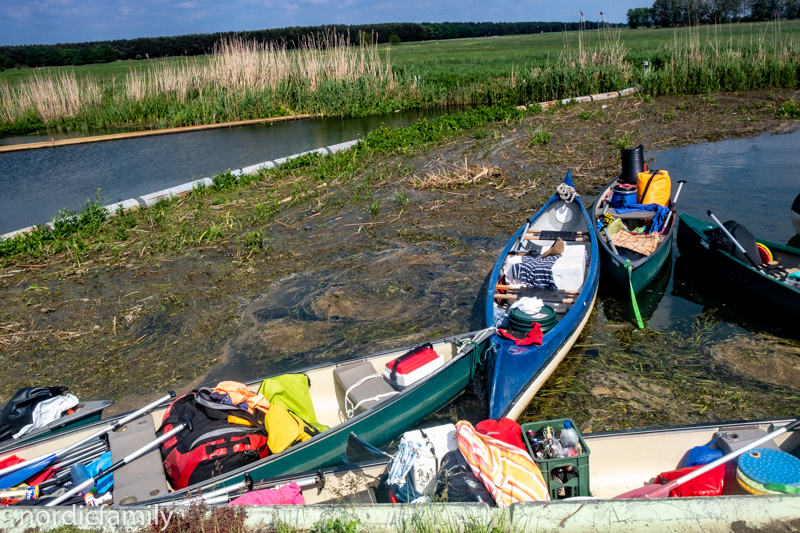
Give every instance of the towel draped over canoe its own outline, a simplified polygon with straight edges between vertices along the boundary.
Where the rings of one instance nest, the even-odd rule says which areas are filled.
[[[531,501],[546,501],[550,499],[548,489],[541,472],[537,465],[524,450],[489,436],[478,433],[469,422],[461,421],[456,424],[456,431],[459,449],[465,458],[476,477],[481,480],[496,502],[498,507],[506,507],[516,502]]]

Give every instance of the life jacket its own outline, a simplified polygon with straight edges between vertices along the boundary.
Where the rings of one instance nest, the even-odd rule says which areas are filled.
[[[190,431],[184,430],[161,445],[161,453],[166,474],[173,488],[178,490],[229,472],[268,456],[267,435],[264,427],[263,414],[258,411],[252,414],[236,406],[219,403],[211,399],[211,390],[204,388],[182,396],[174,401],[166,411],[161,428],[156,432],[159,436],[172,429],[184,416],[190,420],[192,427]]]

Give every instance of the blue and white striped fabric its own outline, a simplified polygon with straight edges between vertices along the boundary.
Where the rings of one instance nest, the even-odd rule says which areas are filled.
[[[553,264],[562,256],[555,255],[546,257],[536,256],[538,257],[523,256],[521,262],[512,266],[510,270],[510,276],[515,282],[522,283],[535,287],[545,289],[557,289],[552,273]]]

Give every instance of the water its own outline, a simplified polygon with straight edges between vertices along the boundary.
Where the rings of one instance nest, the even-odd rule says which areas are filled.
[[[384,125],[394,127],[407,125],[418,120],[443,115],[445,111],[406,111],[385,116],[341,119],[337,118],[313,119],[122,140],[0,154],[0,234],[36,224],[49,222],[52,216],[64,208],[79,212],[88,199],[94,199],[97,191],[105,204],[136,197],[184,183],[229,169],[235,169],[326,146],[356,139]],[[38,142],[42,138],[26,137]]]

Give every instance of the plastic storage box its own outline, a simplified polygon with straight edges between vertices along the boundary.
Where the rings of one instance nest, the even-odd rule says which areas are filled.
[[[549,489],[551,500],[557,500],[580,496],[585,497],[591,496],[590,490],[589,467],[589,459],[590,451],[573,420],[565,418],[540,422],[522,424],[521,428],[526,447],[534,461],[540,469]],[[579,440],[585,454],[574,457],[550,459],[536,459],[533,454],[527,434],[529,430],[535,433],[549,425],[554,429],[556,439],[564,428],[564,424],[567,420],[578,432]],[[558,469],[566,466],[572,466],[572,471],[577,472],[578,476],[563,483],[552,473]]]
[[[578,291],[583,284],[586,265],[586,248],[581,245],[566,245],[563,253],[555,262],[552,266],[552,272],[553,280],[558,290],[574,291]]]
[[[400,357],[400,362],[395,366],[396,359],[391,361],[386,364],[383,370],[383,376],[395,389],[402,390],[423,378],[431,374],[444,365],[444,356],[438,353],[430,347],[426,347],[414,353],[413,351],[405,356]]]

